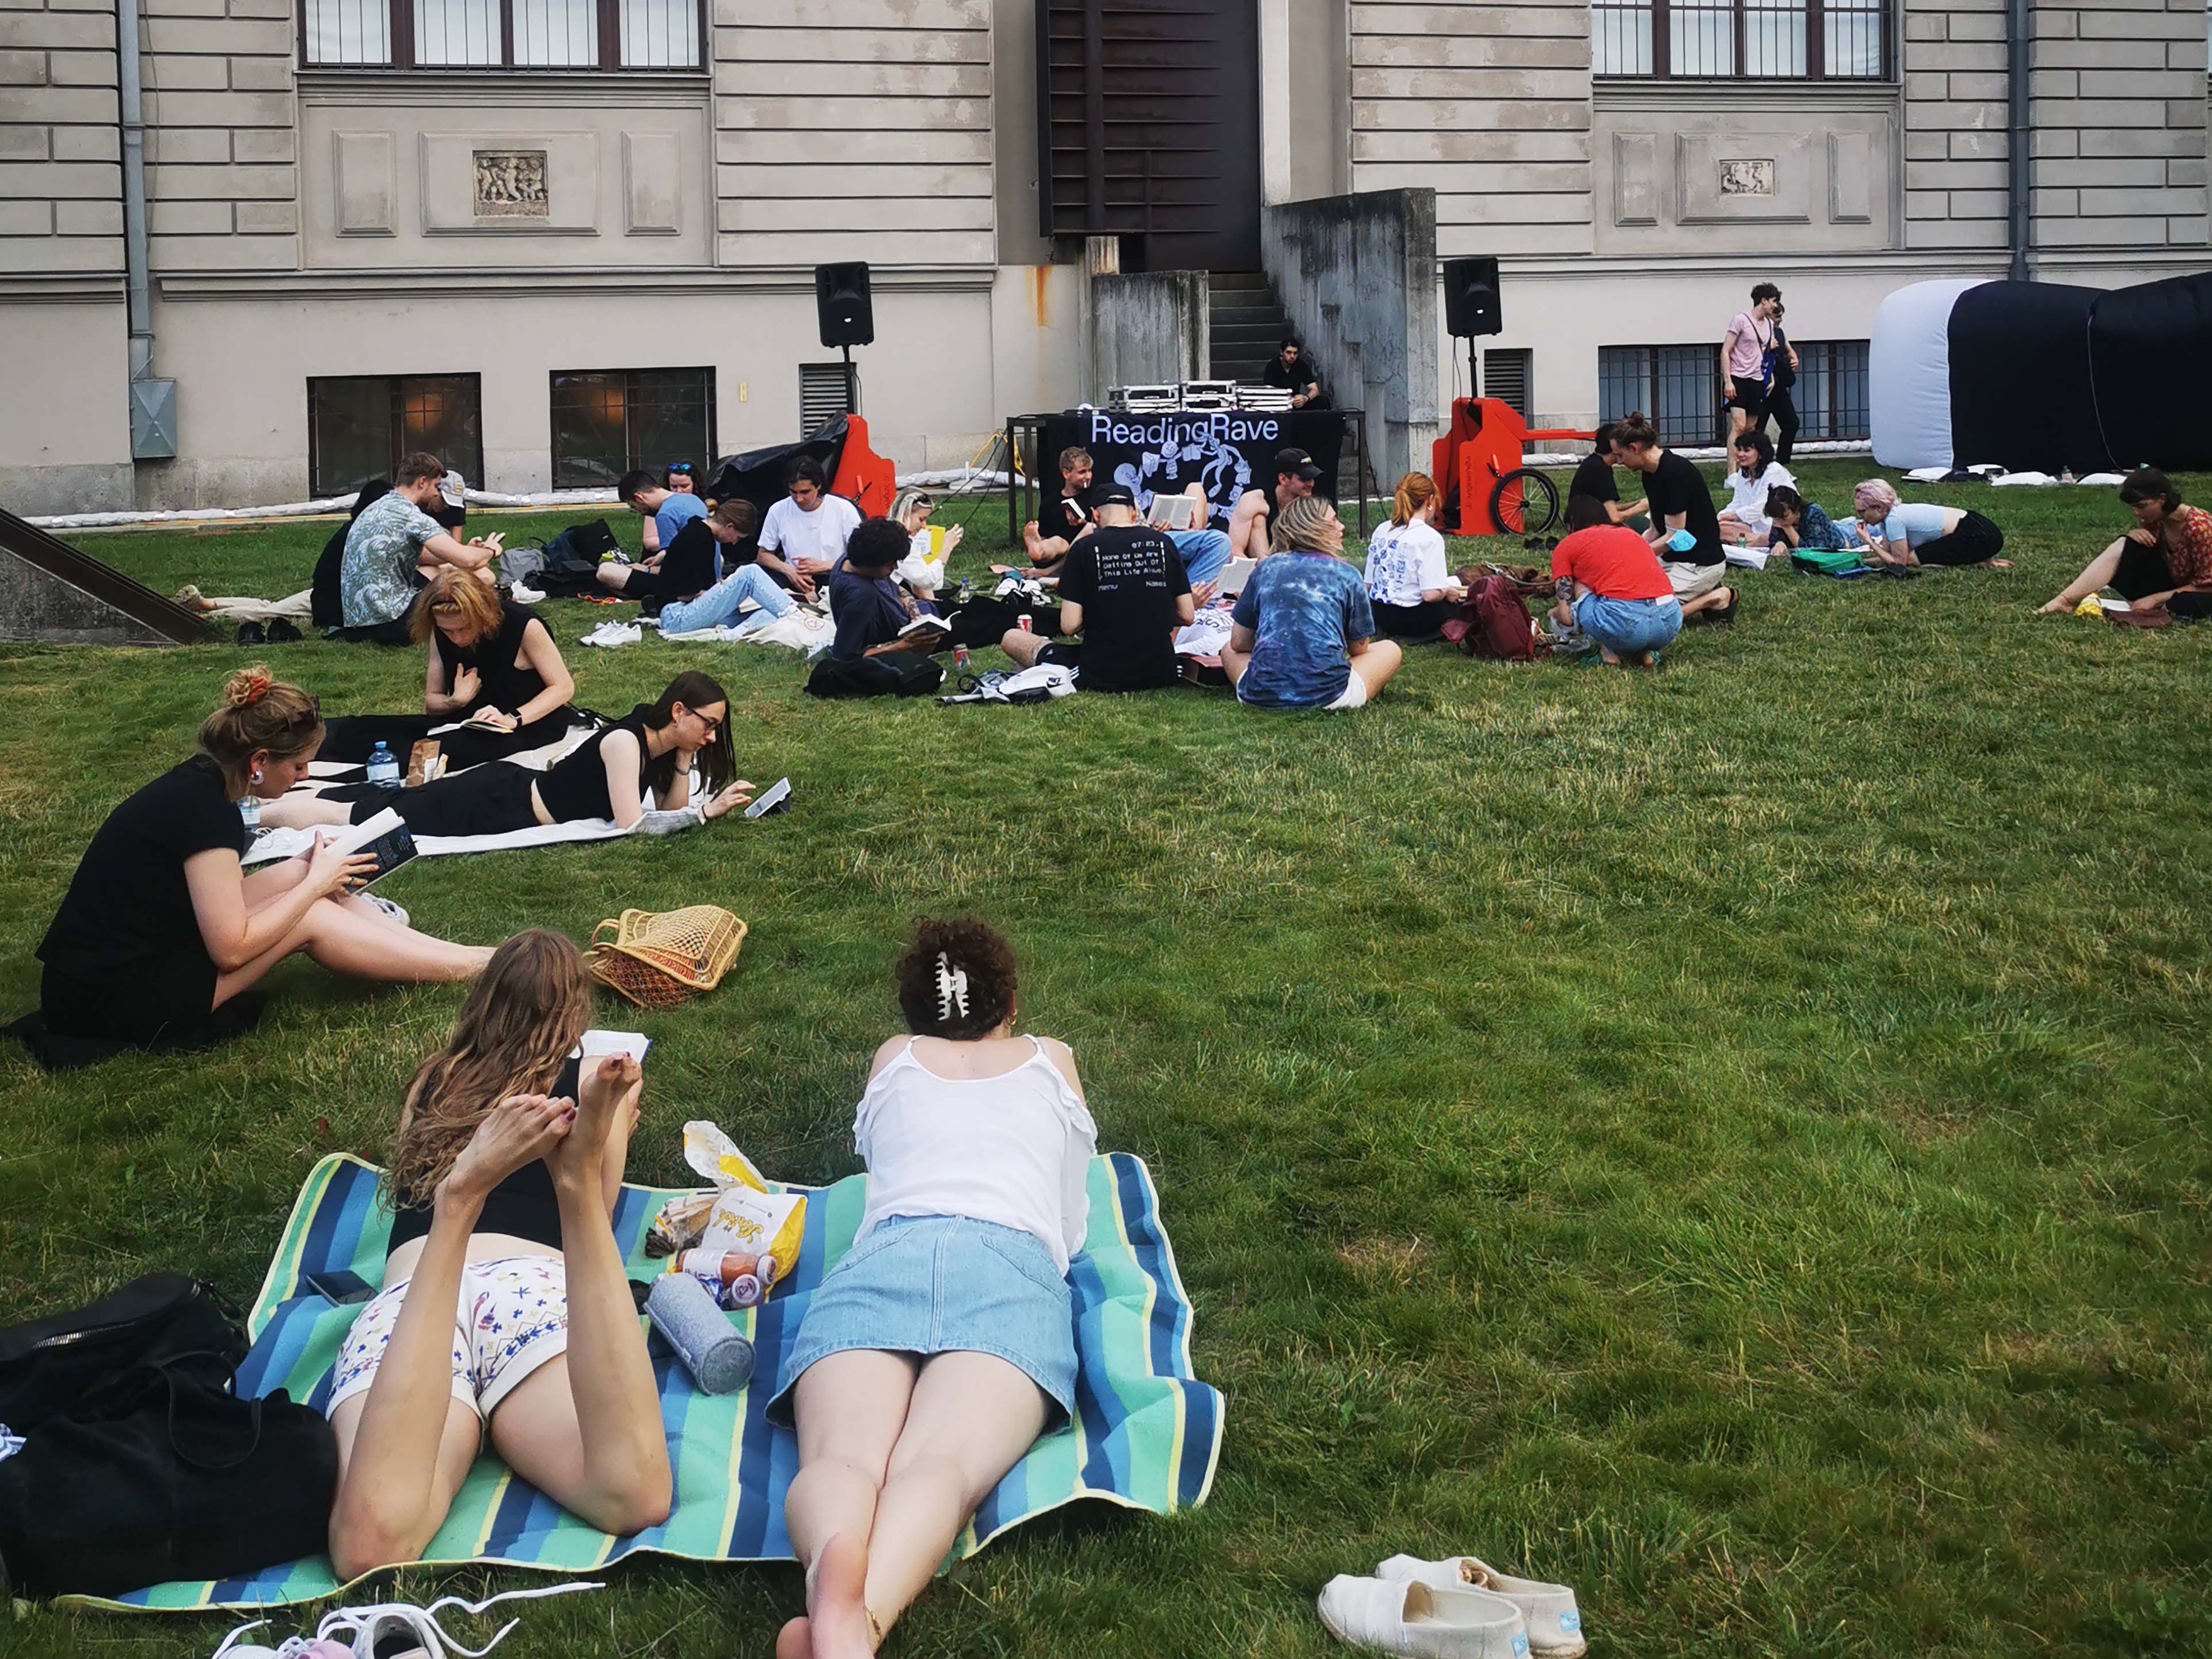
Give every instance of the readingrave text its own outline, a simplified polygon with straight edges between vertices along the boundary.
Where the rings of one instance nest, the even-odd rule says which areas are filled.
[[[1218,444],[1279,441],[1281,434],[1280,422],[1273,418],[1255,418],[1225,411],[1200,415],[1166,416],[1146,421],[1116,420],[1107,410],[1092,410],[1090,442],[1163,448],[1210,442]]]

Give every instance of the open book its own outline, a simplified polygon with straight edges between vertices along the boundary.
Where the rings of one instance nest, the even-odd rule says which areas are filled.
[[[1146,521],[1152,527],[1163,530],[1188,531],[1195,528],[1199,503],[1187,493],[1165,494],[1154,494],[1147,512]]]
[[[375,855],[378,869],[365,885],[373,886],[390,872],[416,856],[416,849],[405,823],[396,811],[387,807],[362,823],[346,826],[332,838],[332,843],[341,854],[366,853]]]
[[[1218,592],[1224,595],[1240,595],[1257,565],[1257,560],[1245,556],[1232,559],[1224,569],[1218,580]]]
[[[925,615],[913,619],[899,630],[899,637],[902,638],[920,633],[934,631],[950,634],[951,624],[943,617],[933,615]]]

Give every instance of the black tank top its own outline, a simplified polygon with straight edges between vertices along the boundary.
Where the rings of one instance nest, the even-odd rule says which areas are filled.
[[[639,705],[622,720],[604,728],[540,776],[538,781],[538,799],[556,823],[611,817],[611,803],[600,745],[615,731],[629,731],[638,740],[642,773],[647,705]]]
[[[562,1233],[556,1196],[548,1166],[538,1158],[510,1175],[489,1193],[471,1232],[507,1234],[556,1249],[562,1249]],[[386,1255],[405,1243],[428,1236],[432,1218],[432,1206],[396,1205]],[[569,1059],[549,1093],[574,1100],[580,1089],[580,1061]]]
[[[479,676],[478,693],[465,712],[489,706],[511,714],[545,690],[545,683],[522,655],[523,637],[535,614],[512,601],[502,600],[501,625],[493,634],[467,647],[456,647],[444,634],[434,631],[432,643],[450,687],[461,669],[474,669]]]

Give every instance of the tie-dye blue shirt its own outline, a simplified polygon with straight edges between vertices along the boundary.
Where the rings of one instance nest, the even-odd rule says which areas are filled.
[[[1292,551],[1267,556],[1253,571],[1231,613],[1235,624],[1252,630],[1256,639],[1249,665],[1236,688],[1241,702],[1254,707],[1285,709],[1322,708],[1342,695],[1350,681],[1349,642],[1373,636],[1376,626],[1364,580],[1355,567],[1331,555]]]

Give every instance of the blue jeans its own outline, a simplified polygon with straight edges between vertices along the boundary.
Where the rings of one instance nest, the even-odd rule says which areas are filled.
[[[660,612],[660,628],[664,634],[682,633],[718,627],[734,622],[744,600],[752,599],[772,617],[782,616],[793,608],[794,601],[758,564],[745,564],[738,567],[714,586],[690,600],[665,604]]]
[[[1182,532],[1167,532],[1181,555],[1188,580],[1194,586],[1218,576],[1231,561],[1230,544],[1225,532],[1210,528]]]
[[[1633,657],[1666,647],[1679,633],[1682,625],[1681,605],[1676,599],[1612,599],[1588,592],[1574,602],[1573,613],[1580,629],[1618,656]]]

